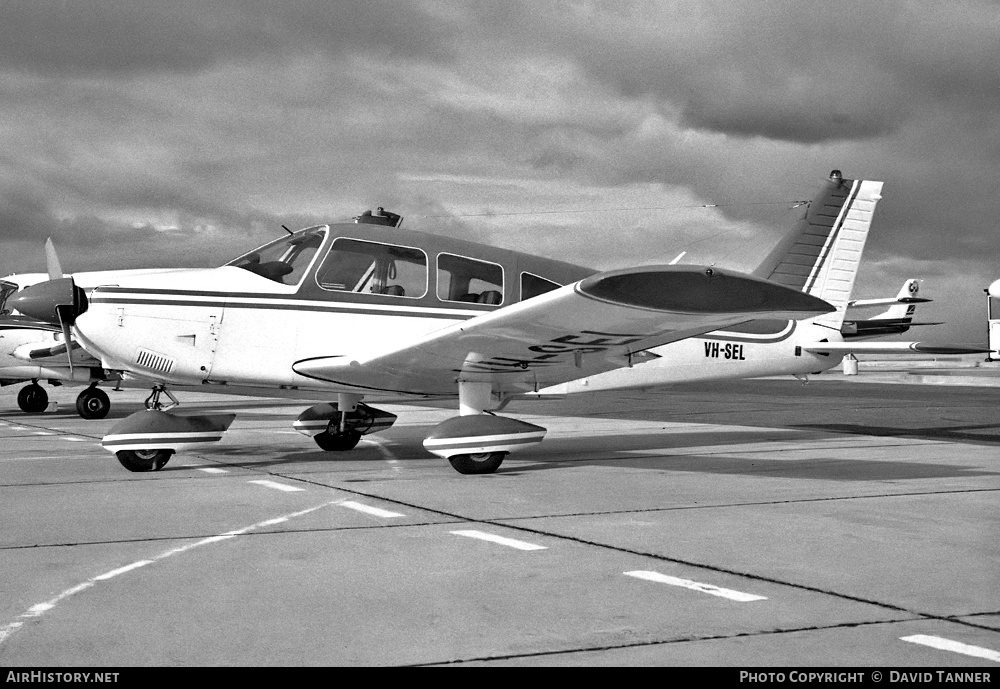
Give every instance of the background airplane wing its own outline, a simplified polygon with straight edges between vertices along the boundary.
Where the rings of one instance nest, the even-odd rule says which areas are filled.
[[[669,265],[647,267],[601,273],[537,297],[485,314],[378,353],[356,353],[312,358],[296,362],[294,370],[304,376],[352,386],[363,390],[438,395],[456,394],[456,381],[490,381],[499,394],[529,391],[625,366],[640,359],[649,348],[757,318],[802,319],[833,310],[827,302],[799,291],[755,277],[710,267]]]
[[[915,353],[949,355],[987,353],[992,350],[984,346],[957,344],[934,344],[918,342],[847,342],[833,343],[820,342],[802,347],[806,351],[820,354],[827,353],[878,354],[910,354]]]

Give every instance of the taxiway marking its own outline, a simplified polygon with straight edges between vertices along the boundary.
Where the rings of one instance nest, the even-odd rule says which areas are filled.
[[[527,542],[509,538],[476,530],[460,530],[449,532],[453,534],[492,542],[522,550],[529,551],[546,549],[547,547]]]
[[[32,606],[16,620],[0,628],[0,645],[14,632],[23,625],[25,620],[38,617],[53,608],[64,599],[95,586],[99,582],[105,581],[175,555],[185,552],[204,545],[225,541],[256,529],[285,522],[297,517],[313,512],[336,503],[336,501],[330,501],[323,504],[253,524],[244,528],[226,532],[222,534],[205,538],[164,552],[147,560],[140,560],[93,577],[62,592],[48,601]]]
[[[740,602],[751,602],[761,600],[768,600],[762,596],[719,587],[714,585],[703,583],[662,574],[654,571],[630,571],[623,574],[641,579],[690,589]]]
[[[927,646],[938,649],[989,660],[1000,663],[1000,652],[986,648],[970,645],[936,636],[918,634],[899,638],[903,641]]]
[[[344,507],[375,516],[386,518],[392,518],[405,517],[406,515],[352,501],[348,500],[338,504]]]
[[[228,471],[223,469],[216,468],[210,467],[207,468],[203,467],[199,467],[198,470],[206,473],[217,474],[221,474],[228,473]]]
[[[294,492],[303,491],[306,489],[299,487],[268,480],[252,480],[248,482],[270,488],[287,492]]]

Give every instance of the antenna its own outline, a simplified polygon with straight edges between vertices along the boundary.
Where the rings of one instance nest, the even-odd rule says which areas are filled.
[[[282,224],[281,227],[290,235],[295,234],[286,226]]]

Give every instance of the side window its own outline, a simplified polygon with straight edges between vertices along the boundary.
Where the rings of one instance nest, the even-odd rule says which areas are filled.
[[[503,280],[503,270],[500,265],[450,254],[438,254],[437,264],[437,297],[444,301],[464,302],[496,305],[502,303],[504,291]]]
[[[558,289],[561,285],[551,281],[529,273],[522,272],[520,285],[521,291],[521,301]]]
[[[425,253],[418,249],[338,237],[333,243],[330,251],[317,272],[317,281],[320,287],[327,290],[419,298],[427,293],[427,261]]]

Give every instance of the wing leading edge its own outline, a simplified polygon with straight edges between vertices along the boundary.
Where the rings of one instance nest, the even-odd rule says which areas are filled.
[[[455,394],[457,380],[490,382],[498,394],[524,392],[626,366],[650,348],[746,321],[763,318],[792,320],[807,318],[833,310],[830,304],[816,297],[752,276],[708,266],[653,266],[600,273],[548,293],[433,332],[419,340],[378,353],[317,357],[297,362],[292,369],[304,376],[365,390],[440,395]]]

